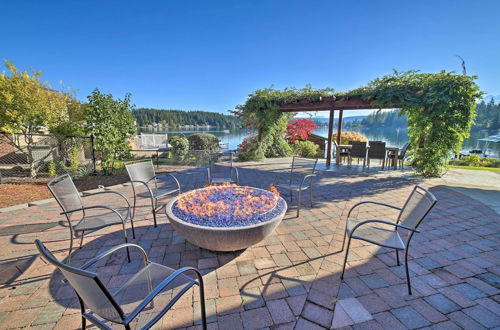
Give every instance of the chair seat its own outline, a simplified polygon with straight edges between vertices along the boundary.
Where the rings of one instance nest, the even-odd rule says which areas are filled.
[[[150,263],[133,276],[121,287],[112,294],[114,298],[124,311],[125,315],[129,315],[136,307],[170,275],[177,270],[150,261]],[[187,275],[181,274],[168,285],[154,300],[154,306],[148,306],[144,311],[145,313],[149,309],[159,310],[165,305],[183,288],[187,286],[190,287],[197,283]]]
[[[92,212],[98,212],[93,210],[85,211],[91,215],[87,215],[79,220],[75,226],[73,226],[74,231],[93,230],[99,229],[109,225],[118,224],[122,224],[120,217],[114,212],[107,209],[98,209],[98,211],[103,213],[96,214],[92,214]],[[128,207],[122,207],[120,208],[114,208],[123,218],[126,223],[129,220],[130,214]]]
[[[156,189],[152,188],[151,190],[153,194],[153,198],[157,199],[166,195],[171,195],[169,194],[175,193],[179,191],[179,189],[175,188],[160,188]],[[149,198],[151,196],[150,195],[149,191],[143,191],[145,192],[138,193],[136,196]]]
[[[363,240],[369,242],[387,247],[399,249],[405,249],[405,246],[398,232],[394,230],[392,226],[382,227],[384,224],[370,223],[362,225],[355,230],[352,238]],[[347,235],[350,235],[353,229],[357,224],[367,220],[349,220],[346,227]]]
[[[297,191],[301,190],[302,191],[307,190],[309,187],[309,185],[303,185],[301,188],[299,184],[277,184],[276,186],[277,188],[281,188],[286,190]]]

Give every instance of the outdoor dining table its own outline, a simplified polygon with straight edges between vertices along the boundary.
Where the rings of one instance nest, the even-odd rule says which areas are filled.
[[[346,150],[352,150],[352,145],[348,144],[339,144],[338,146],[337,144],[336,157],[336,164],[341,164],[341,159],[340,155],[341,151]],[[395,168],[396,168],[397,160],[397,156],[399,152],[399,148],[397,147],[386,147],[386,154],[391,153],[395,155],[395,157],[392,157],[391,162],[391,166]],[[369,145],[366,148],[368,153]]]

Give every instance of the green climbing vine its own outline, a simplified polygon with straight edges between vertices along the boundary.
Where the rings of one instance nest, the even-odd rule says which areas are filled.
[[[285,133],[288,121],[293,117],[294,113],[284,113],[279,111],[282,104],[295,102],[301,100],[307,100],[312,103],[319,102],[322,96],[329,96],[333,95],[333,89],[314,89],[310,86],[301,89],[289,88],[282,90],[277,90],[273,88],[269,88],[257,90],[250,95],[244,104],[237,106],[234,113],[242,119],[243,127],[255,129],[257,133],[256,137],[253,137],[244,142],[245,147],[239,154],[240,159],[245,160],[259,160],[265,157],[281,157],[290,155],[292,151],[290,146],[285,139]]]
[[[381,108],[401,108],[400,113],[407,116],[411,147],[410,152],[413,167],[418,174],[428,177],[441,176],[451,153],[461,146],[464,139],[468,136],[476,115],[476,104],[482,93],[475,81],[477,77],[457,74],[453,72],[423,73],[417,71],[395,72],[391,75],[384,76],[371,81],[367,85],[345,93],[334,93],[333,89],[314,89],[310,86],[300,89],[288,88],[281,91],[271,88],[258,90],[250,94],[244,105],[238,105],[234,113],[243,119],[243,126],[257,130],[257,136],[245,141],[240,157],[244,160],[255,160],[267,157],[277,157],[290,155],[291,149],[284,139],[287,121],[295,114],[280,112],[280,105],[299,101],[319,102],[322,96],[335,96],[339,99],[357,96],[370,101]]]
[[[408,123],[408,130],[411,148],[409,152],[414,170],[419,174],[426,177],[434,177],[442,175],[450,155],[460,147],[464,139],[469,136],[469,132],[476,116],[476,104],[482,93],[474,80],[478,77],[461,75],[451,72],[442,71],[438,73],[422,73],[415,71],[399,72],[395,71],[392,75],[388,75],[374,80],[363,87],[350,91],[346,95],[359,95],[363,98],[382,108],[401,108],[400,114],[406,114]]]

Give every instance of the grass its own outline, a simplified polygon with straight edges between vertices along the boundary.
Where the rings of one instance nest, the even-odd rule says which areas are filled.
[[[446,165],[447,168],[463,169],[470,170],[482,170],[494,172],[500,172],[500,168],[486,167],[465,166],[456,165]]]

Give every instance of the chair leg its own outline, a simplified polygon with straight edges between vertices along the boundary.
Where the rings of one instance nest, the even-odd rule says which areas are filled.
[[[136,196],[134,191],[134,199],[133,204],[132,219],[136,218],[135,217],[136,205]]]
[[[293,202],[293,192],[294,191],[290,190],[290,201]]]
[[[71,229],[70,236],[70,244],[69,251],[67,259],[69,261],[66,263],[70,264],[71,260],[73,245],[73,232]]]
[[[200,306],[201,310],[202,326],[203,330],[207,330],[207,326],[206,311],[204,295],[204,284],[202,283],[200,283],[200,288],[199,286],[200,294]]]
[[[310,189],[310,198],[311,208],[313,208],[313,194],[312,187],[308,188]]]
[[[153,215],[154,225],[155,229],[157,227],[156,210],[156,201],[152,201],[152,211]]]
[[[134,239],[136,238],[134,225],[133,220],[133,218],[130,219],[132,232],[133,236],[133,240]]]
[[[405,268],[407,280],[408,291],[409,295],[412,295],[412,293],[410,279],[408,264],[408,249],[406,249],[405,252]]]
[[[81,296],[77,296],[79,301],[81,312],[82,326],[82,330],[85,330],[86,328],[86,320],[84,316],[82,315],[85,313],[85,309],[83,301],[80,297]]]
[[[83,241],[85,230],[83,230],[81,234],[80,241],[79,249],[81,249],[83,242]]]
[[[344,260],[343,267],[341,275],[341,279],[343,279],[345,271],[346,264],[348,256],[349,249],[351,240],[351,238],[350,236],[348,240],[346,252]]]
[[[397,264],[397,266],[400,266],[399,251],[398,249],[395,249]]]
[[[297,211],[297,216],[298,218],[300,213],[301,199],[301,190],[298,191],[298,196]]]

